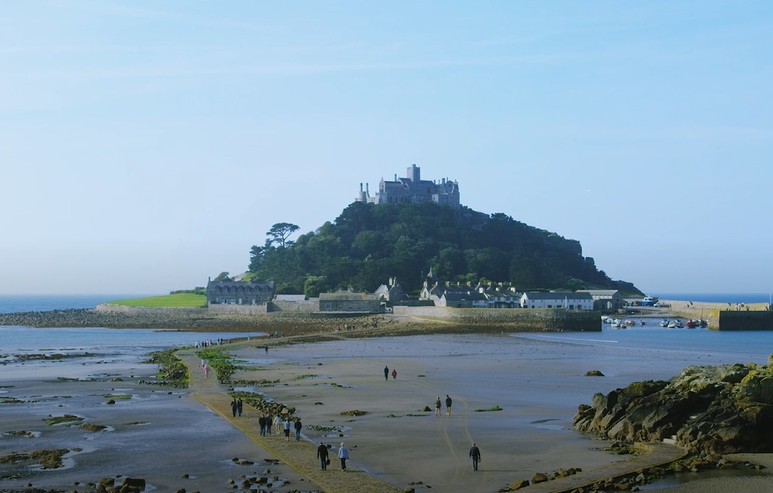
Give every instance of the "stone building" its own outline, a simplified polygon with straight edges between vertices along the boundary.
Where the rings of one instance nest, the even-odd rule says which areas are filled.
[[[319,300],[319,312],[326,312],[370,313],[378,313],[380,310],[380,300],[377,295],[364,292],[356,293],[348,290],[331,293],[320,293]]]
[[[457,182],[444,178],[439,182],[421,179],[420,167],[413,163],[407,170],[407,176],[399,178],[395,174],[394,181],[387,181],[382,178],[379,184],[379,189],[375,196],[370,195],[368,184],[360,184],[360,191],[356,200],[360,202],[381,204],[425,203],[430,202],[459,209],[461,205],[460,200],[459,186]]]
[[[603,311],[614,311],[622,309],[625,307],[625,300],[618,290],[578,290],[577,293],[584,292],[590,294],[593,300],[594,310]]]
[[[539,308],[543,309],[558,308],[563,308],[569,310],[576,310],[589,311],[593,310],[593,300],[590,294],[586,292],[535,292],[525,292],[521,295],[521,299],[520,303],[522,308]]]
[[[273,282],[267,282],[209,281],[206,289],[207,305],[265,305],[274,298],[274,286]]]
[[[394,304],[399,302],[406,298],[406,294],[395,277],[390,277],[387,284],[383,284],[378,287],[374,293],[382,300]]]

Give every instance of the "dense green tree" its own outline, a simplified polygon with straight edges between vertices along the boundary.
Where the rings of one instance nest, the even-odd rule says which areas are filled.
[[[267,233],[267,245],[269,244],[283,249],[293,243],[288,240],[291,235],[299,229],[299,226],[289,223],[283,222],[274,224]]]
[[[229,272],[221,272],[218,276],[217,275],[213,281],[214,282],[227,282],[232,280],[230,277]]]
[[[557,288],[617,288],[629,293],[639,292],[632,284],[612,280],[602,271],[598,270],[593,259],[583,257],[580,243],[551,232],[529,226],[501,213],[487,215],[468,208],[454,209],[433,204],[378,205],[355,202],[345,208],[335,221],[327,222],[315,231],[301,235],[294,243],[288,239],[299,228],[291,223],[277,223],[269,231],[264,245],[251,247],[249,269],[255,278],[272,280],[283,289],[301,289],[311,297],[322,291],[351,287],[357,290],[373,290],[392,276],[396,276],[405,290],[417,292],[430,267],[440,280],[473,284],[482,279],[514,286],[518,289]]]

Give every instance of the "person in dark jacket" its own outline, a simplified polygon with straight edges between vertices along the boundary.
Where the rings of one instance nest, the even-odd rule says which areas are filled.
[[[258,421],[260,430],[260,436],[266,436],[266,417],[265,415],[261,415]]]
[[[478,464],[481,460],[481,454],[479,449],[475,443],[473,443],[469,453],[470,458],[471,457],[473,465],[473,470],[476,471],[478,470]]]
[[[327,446],[320,442],[317,448],[317,457],[319,458],[321,467],[322,470],[326,470],[329,460],[329,454]]]
[[[302,425],[301,419],[300,418],[296,418],[294,425],[295,432],[295,436],[296,442],[300,440]]]

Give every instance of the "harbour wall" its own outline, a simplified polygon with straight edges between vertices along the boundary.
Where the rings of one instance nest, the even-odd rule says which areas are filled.
[[[505,309],[461,308],[430,306],[415,307],[411,306],[393,306],[393,317],[409,317],[419,320],[423,319],[445,321],[461,325],[468,324],[472,330],[477,326],[497,326],[519,328],[530,328],[554,331],[590,331],[599,332],[602,328],[600,311],[573,311],[562,309]]]
[[[719,312],[719,330],[726,331],[740,331],[763,330],[773,330],[773,311],[746,311],[724,310]]]

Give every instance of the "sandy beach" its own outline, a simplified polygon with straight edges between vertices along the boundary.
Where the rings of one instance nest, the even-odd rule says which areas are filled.
[[[195,358],[188,357],[193,370],[191,389],[172,389],[139,383],[154,374],[154,365],[137,365],[121,370],[86,367],[63,377],[6,375],[2,383],[3,410],[2,453],[61,448],[72,450],[61,469],[39,470],[24,464],[0,464],[0,491],[30,491],[29,486],[67,491],[94,491],[88,484],[105,477],[142,477],[153,491],[221,491],[250,478],[265,477],[270,481],[263,491],[381,492],[415,490],[495,492],[518,480],[530,480],[534,475],[578,467],[587,472],[632,460],[604,451],[608,443],[576,433],[570,425],[579,404],[589,402],[595,392],[608,392],[643,377],[666,380],[690,364],[719,364],[736,355],[657,352],[618,340],[604,340],[597,334],[440,334],[421,336],[364,338],[329,333],[326,341],[304,342],[276,338],[235,344],[229,349],[246,366],[233,379],[264,382],[257,387],[236,385],[236,390],[250,390],[294,408],[304,424],[301,442],[286,442],[279,435],[257,436],[257,411],[247,406],[241,419],[230,417],[228,386],[204,377]],[[771,491],[773,475],[763,474],[701,477],[684,484],[670,482],[643,487],[667,491]],[[328,471],[319,471],[314,449],[320,441],[330,446],[334,457],[342,441],[352,453],[348,472],[342,472],[335,458]],[[108,426],[101,432],[87,432],[77,423],[47,426],[48,417],[71,414],[88,423]],[[479,472],[474,472],[467,452],[474,441],[483,454]],[[435,398],[443,400],[441,416],[434,416]],[[397,370],[397,377],[384,378],[383,367]],[[452,413],[447,415],[445,394],[453,398]],[[587,377],[589,370],[601,370],[605,377]],[[768,460],[767,456],[754,456],[758,462]],[[29,431],[28,437],[10,432]]]

